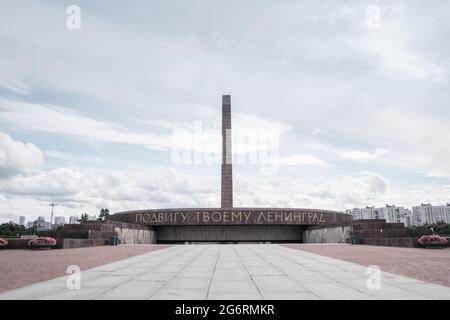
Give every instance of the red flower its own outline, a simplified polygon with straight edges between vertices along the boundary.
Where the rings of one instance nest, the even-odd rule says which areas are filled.
[[[8,241],[2,238],[0,238],[0,247],[7,246],[8,245]]]
[[[419,238],[418,242],[423,245],[434,243],[444,245],[448,243],[448,240],[445,238],[438,235],[425,235],[420,238]]]
[[[28,242],[29,246],[52,246],[56,245],[56,241],[54,238],[48,237],[39,237],[35,239],[33,239]]]

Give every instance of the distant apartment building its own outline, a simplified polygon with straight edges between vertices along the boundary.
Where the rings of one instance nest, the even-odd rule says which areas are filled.
[[[79,223],[78,219],[80,218],[76,216],[70,216],[69,219],[69,224],[77,224]]]
[[[364,208],[355,208],[351,210],[347,210],[347,213],[352,215],[354,220],[355,219],[380,219],[379,216],[379,211],[374,207],[368,207]]]
[[[347,210],[347,213],[352,215],[354,219],[385,219],[389,223],[403,223],[407,226],[411,226],[412,220],[412,215],[411,210],[403,207],[398,207],[394,205],[386,205],[385,207],[381,207],[377,208],[373,207],[359,208],[355,208],[351,210]]]
[[[37,231],[46,231],[51,229],[51,223],[47,221],[44,220],[46,219],[42,216],[41,216],[35,221],[34,222],[34,227],[35,225],[37,227]]]
[[[416,206],[412,208],[412,210],[414,225],[419,225],[433,224],[439,222],[450,223],[450,204],[443,206],[434,206],[430,204],[421,204],[420,206]]]
[[[41,220],[37,219],[39,220],[30,221],[26,223],[26,228],[33,228],[37,227],[38,229],[38,231],[46,230],[50,229],[50,224],[45,221]]]
[[[387,205],[384,207],[380,208],[382,213],[381,215],[383,220],[384,218],[389,223],[404,223],[406,227],[407,226],[412,226],[409,224],[410,220],[411,219],[407,218],[412,216],[412,212],[408,209],[403,207],[397,207],[394,205]]]
[[[20,216],[19,221],[19,225],[25,226],[25,216]]]
[[[65,218],[66,217],[60,216],[56,216],[54,219],[54,225],[59,226],[64,225],[66,223]]]

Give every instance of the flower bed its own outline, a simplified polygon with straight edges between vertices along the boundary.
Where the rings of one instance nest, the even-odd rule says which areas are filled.
[[[5,247],[8,245],[8,241],[2,238],[0,238],[0,248]]]
[[[440,248],[444,246],[448,243],[447,239],[438,235],[424,235],[418,239],[418,243],[422,246],[427,248],[431,248],[435,247],[436,248]]]
[[[30,240],[28,243],[28,245],[32,248],[50,248],[56,245],[56,241],[54,238],[48,237],[38,237],[38,238]]]

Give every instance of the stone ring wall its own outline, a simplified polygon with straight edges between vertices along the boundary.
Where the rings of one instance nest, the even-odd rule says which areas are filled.
[[[211,208],[201,209],[182,208],[180,209],[140,210],[120,212],[108,217],[109,220],[146,225],[147,226],[176,226],[199,225],[309,225],[329,225],[336,224],[351,220],[351,216],[341,212],[325,210],[311,209],[248,208],[218,209]]]

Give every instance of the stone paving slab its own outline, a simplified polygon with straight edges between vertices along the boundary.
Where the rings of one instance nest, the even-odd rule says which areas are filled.
[[[77,265],[83,270],[100,266],[116,261],[136,261],[125,258],[140,256],[145,253],[168,247],[167,245],[121,245],[117,246],[108,246],[55,250],[0,250],[0,292],[22,287],[63,276],[66,274],[67,267],[71,265]]]
[[[444,248],[439,250],[431,249],[390,247],[359,245],[327,244],[290,244],[285,246],[295,249],[308,252],[332,259],[338,259],[344,262],[352,262],[356,264],[366,266],[373,265],[377,265],[384,271],[402,275],[409,277],[450,287],[450,248]]]
[[[381,289],[369,289],[367,285],[368,276],[365,266],[312,253],[276,245],[240,244],[236,245],[180,245],[142,254],[81,272],[81,290],[69,290],[66,285],[67,277],[62,277],[7,292],[0,294],[0,299],[165,299],[207,299],[211,300],[244,299],[256,300],[271,299],[312,299],[348,299],[352,300],[367,299],[450,299],[450,288],[390,273],[381,272]]]

